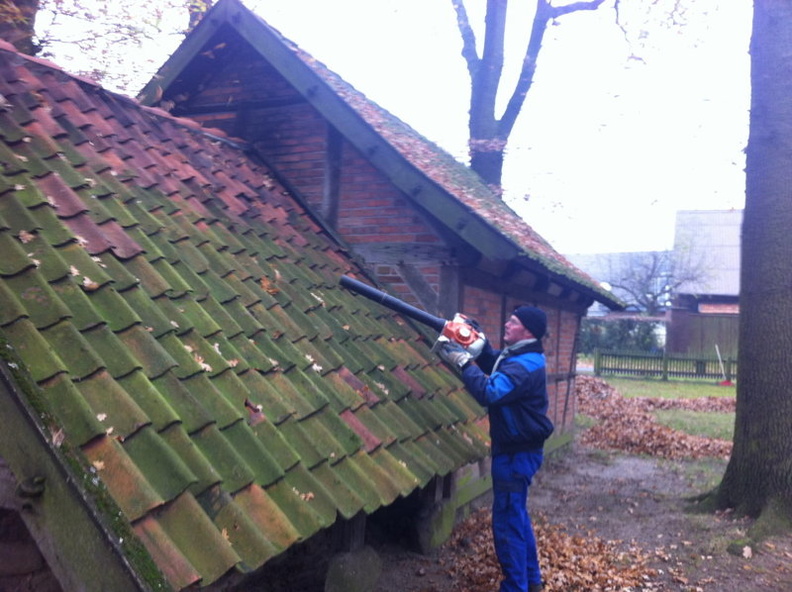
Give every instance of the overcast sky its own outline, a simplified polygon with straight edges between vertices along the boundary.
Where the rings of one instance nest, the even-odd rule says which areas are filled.
[[[747,138],[749,94],[749,44],[752,3],[748,0],[692,0],[685,26],[652,26],[643,45],[629,44],[615,22],[613,7],[565,16],[550,28],[539,59],[536,80],[509,145],[504,180],[507,202],[562,253],[650,250],[672,247],[675,212],[679,209],[723,209],[744,207],[744,149]],[[469,84],[450,0],[245,0],[258,14],[365,94],[464,161]],[[509,23],[529,23],[530,15],[514,11]],[[472,19],[485,4],[484,0],[469,2]],[[525,41],[516,34],[515,55],[522,57]],[[629,33],[636,39],[641,30],[637,27]],[[512,6],[534,3],[512,1]]]
[[[688,9],[683,26],[672,26],[661,17],[652,25],[627,27],[630,43],[616,23],[611,0],[596,11],[566,15],[549,28],[539,59],[535,81],[509,143],[504,175],[505,200],[559,251],[568,254],[662,249],[672,247],[675,212],[680,209],[721,209],[744,207],[744,149],[747,139],[751,0],[682,0]],[[466,161],[468,80],[451,0],[244,0],[257,14],[366,95],[462,161]],[[123,58],[140,60],[120,66],[128,72],[139,72],[142,86],[180,40],[172,34],[149,44],[153,62],[141,61],[149,52],[118,48]],[[507,41],[516,64],[521,59],[532,14],[519,12],[535,5],[534,0],[511,0]],[[78,53],[69,60],[67,45],[55,49],[52,59],[68,70],[85,57]],[[467,0],[471,21],[482,22],[485,0]],[[621,0],[624,10],[645,4],[649,0]],[[167,14],[164,20],[176,29],[185,25]]]

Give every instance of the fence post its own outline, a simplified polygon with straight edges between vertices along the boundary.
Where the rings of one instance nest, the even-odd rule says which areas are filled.
[[[594,349],[594,375],[599,377],[601,374],[601,353],[599,348]]]
[[[663,349],[662,368],[662,380],[667,381],[668,379],[668,369],[669,365],[667,352],[666,348]]]

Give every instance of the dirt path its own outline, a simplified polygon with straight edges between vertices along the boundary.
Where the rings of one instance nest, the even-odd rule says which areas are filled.
[[[705,491],[721,475],[725,465],[725,461],[674,461],[602,452],[577,445],[570,453],[551,460],[542,472],[533,489],[533,508],[546,516],[548,520],[581,532],[590,531],[603,540],[620,541],[620,547],[638,547],[648,555],[647,565],[657,573],[646,583],[645,590],[763,592],[792,590],[792,536],[766,542],[756,553],[734,543],[744,537],[748,523],[729,516],[697,512],[691,498]]]
[[[702,492],[723,472],[724,460],[674,461],[602,451],[576,444],[566,454],[556,455],[545,464],[531,488],[531,510],[536,520],[554,532],[560,528],[571,537],[546,539],[548,545],[572,547],[563,550],[569,562],[544,570],[551,583],[546,590],[567,592],[595,590],[707,592],[779,592],[792,590],[792,536],[768,541],[753,552],[733,543],[743,538],[747,522],[724,515],[694,513],[689,498]],[[495,592],[498,584],[488,574],[489,584],[480,582],[479,574],[454,578],[449,572],[459,572],[462,564],[482,572],[492,568],[492,550],[485,544],[470,542],[467,534],[465,544],[447,545],[429,558],[399,550],[383,551],[383,573],[377,592]],[[600,585],[607,576],[595,573],[601,569],[645,574],[640,586]],[[570,584],[570,576],[580,575],[584,570],[593,584]],[[487,522],[480,517],[471,529],[485,534]],[[606,565],[605,560],[616,561],[616,567]],[[557,556],[560,550],[554,547],[551,554]]]

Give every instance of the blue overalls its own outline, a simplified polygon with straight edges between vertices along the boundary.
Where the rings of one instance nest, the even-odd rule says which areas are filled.
[[[492,518],[495,549],[504,577],[499,592],[526,592],[531,584],[541,584],[541,577],[535,537],[527,507],[528,488],[543,459],[543,444],[553,431],[553,425],[547,417],[548,401],[546,386],[545,358],[540,343],[534,339],[512,345],[501,353],[489,349],[478,358],[477,365],[471,364],[464,369],[462,378],[469,392],[480,404],[488,409],[492,447],[493,511]]]

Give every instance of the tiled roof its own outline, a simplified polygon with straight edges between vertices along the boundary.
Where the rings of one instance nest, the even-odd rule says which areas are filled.
[[[349,257],[238,143],[68,75],[46,62],[24,57],[2,43],[0,59],[0,331],[40,390],[39,397],[57,422],[47,428],[60,445],[80,450],[174,589],[213,583],[229,572],[247,572],[338,520],[382,507],[487,452],[480,410],[464,393],[455,377],[431,358],[426,339],[394,314],[337,286],[340,274],[363,275]]]

